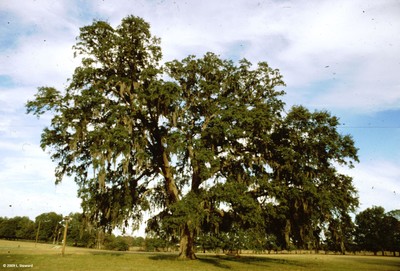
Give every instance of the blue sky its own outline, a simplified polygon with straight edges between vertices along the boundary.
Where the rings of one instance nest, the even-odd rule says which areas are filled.
[[[41,131],[50,119],[38,119],[25,114],[24,104],[31,99],[39,86],[54,86],[62,90],[78,63],[73,57],[72,47],[80,27],[90,24],[94,19],[107,20],[114,26],[118,25],[122,18],[131,14],[142,17],[150,23],[153,34],[161,38],[164,60],[180,59],[192,54],[200,56],[209,50],[234,61],[244,57],[254,63],[265,60],[274,68],[280,69],[287,85],[284,100],[288,107],[295,104],[301,104],[312,110],[326,110],[339,117],[342,123],[339,132],[352,135],[359,149],[360,163],[353,169],[340,169],[354,178],[354,183],[359,192],[361,210],[376,205],[383,206],[387,211],[400,208],[400,67],[400,2],[396,0],[369,1],[365,0],[311,1],[307,0],[285,1],[212,0],[200,1],[132,1],[106,0],[102,1],[38,0],[5,0],[0,2],[0,182],[2,193],[0,200],[0,216],[27,215],[32,218],[44,212],[55,211],[64,215],[80,210],[75,184],[69,179],[59,186],[54,185],[53,169],[54,165],[39,146]]]

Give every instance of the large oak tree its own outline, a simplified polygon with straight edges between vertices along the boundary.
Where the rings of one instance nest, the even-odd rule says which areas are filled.
[[[52,115],[51,124],[42,132],[41,148],[50,150],[52,159],[58,163],[55,171],[57,183],[61,182],[64,176],[72,176],[78,185],[83,208],[87,217],[105,230],[140,222],[144,210],[151,210],[153,214],[149,224],[150,229],[178,237],[180,241],[180,257],[185,258],[195,258],[194,245],[197,233],[208,223],[208,229],[218,230],[220,224],[230,217],[241,227],[258,227],[264,223],[261,201],[270,198],[285,203],[278,195],[279,180],[291,177],[286,165],[297,160],[285,159],[282,151],[294,147],[295,141],[290,141],[289,145],[274,138],[279,131],[289,137],[291,126],[285,129],[284,104],[280,98],[285,93],[279,88],[284,86],[280,73],[263,62],[254,67],[246,60],[242,60],[236,65],[231,61],[221,59],[214,54],[208,53],[201,58],[193,56],[161,64],[162,55],[158,38],[151,36],[148,23],[140,18],[128,15],[116,29],[106,22],[98,21],[82,28],[74,48],[76,55],[81,57],[81,65],[77,67],[66,89],[62,92],[51,87],[40,87],[34,99],[27,102],[27,112],[39,116],[49,111]],[[346,157],[354,158],[355,154],[344,151],[337,151],[321,162],[331,164]],[[294,206],[304,204],[299,193],[283,192],[282,196]],[[337,136],[331,145],[320,145],[341,149],[343,144],[353,144],[351,140],[344,142]],[[301,139],[305,133],[294,128],[293,132]],[[322,149],[311,159],[318,159],[325,154]],[[327,125],[327,130],[315,131],[323,133],[336,127]],[[292,168],[305,174],[303,166]],[[305,142],[304,147],[314,148]],[[285,147],[276,146],[282,143]],[[317,171],[322,174],[328,171]],[[336,178],[335,183],[341,182]]]

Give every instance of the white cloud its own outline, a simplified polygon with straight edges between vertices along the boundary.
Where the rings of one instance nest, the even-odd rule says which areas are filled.
[[[308,103],[312,106],[329,108],[334,107],[350,107],[362,111],[395,108],[400,107],[400,79],[396,73],[400,64],[400,36],[396,34],[400,26],[398,18],[400,7],[397,1],[360,1],[320,1],[316,2],[304,1],[219,1],[210,3],[194,1],[177,2],[171,1],[163,1],[148,3],[144,1],[105,1],[106,4],[97,6],[99,12],[110,18],[112,23],[118,24],[121,18],[130,13],[141,16],[151,24],[154,33],[162,38],[162,43],[165,59],[182,58],[189,54],[201,55],[207,51],[212,51],[225,56],[232,57],[232,51],[237,51],[233,56],[238,58],[245,57],[254,62],[268,61],[272,67],[280,69],[288,85],[288,90],[307,92],[310,82],[338,81],[337,85],[327,89],[321,89],[319,93],[302,101],[292,93],[287,99],[295,98],[296,103]]]
[[[162,38],[162,46],[165,60],[184,57],[190,54],[201,55],[210,50],[225,57],[247,58],[254,62],[268,61],[272,67],[280,69],[288,85],[288,92],[299,91],[304,94],[312,81],[326,82],[337,81],[336,85],[326,89],[321,89],[319,93],[302,101],[293,93],[288,94],[288,104],[293,97],[297,103],[307,103],[318,108],[351,107],[357,110],[379,110],[400,107],[400,79],[396,73],[400,65],[400,36],[396,34],[400,26],[400,22],[397,18],[400,10],[400,5],[395,1],[377,2],[376,1],[286,1],[282,2],[268,1],[221,1],[209,3],[194,1],[179,2],[175,1],[117,1],[87,2],[84,7],[94,9],[86,12],[110,21],[116,27],[124,16],[131,14],[140,16],[150,23],[154,34]],[[19,38],[19,46],[9,54],[0,56],[3,65],[0,72],[11,76],[15,82],[38,86],[48,84],[62,86],[77,64],[72,57],[72,46],[79,27],[90,22],[92,18],[81,18],[83,10],[67,1],[60,1],[56,4],[52,1],[28,1],[27,9],[22,10],[11,4],[7,5],[8,10],[16,13],[28,25],[35,24],[38,32]],[[35,15],[27,16],[28,12]]]
[[[52,31],[53,28],[64,29],[68,29],[75,28],[73,22],[76,22],[76,17],[70,17],[72,11],[76,10],[76,6],[71,5],[72,1],[64,0],[57,1],[49,0],[16,0],[14,1],[5,1],[1,2],[0,7],[3,11],[12,13],[19,22],[23,24],[32,26],[40,29],[44,32]]]
[[[32,220],[40,213],[54,211],[66,215],[72,212],[80,211],[80,201],[76,196],[77,187],[72,180],[67,179],[60,185],[55,186],[54,165],[49,158],[37,145],[25,143],[24,144],[12,143],[5,144],[1,143],[0,149],[3,156],[0,160],[1,164],[0,169],[1,173],[0,180],[0,184],[2,188],[2,197],[0,198],[1,216],[29,216]]]
[[[382,160],[369,160],[361,163],[351,170],[344,170],[345,173],[354,178],[354,184],[358,191],[360,199],[360,211],[373,206],[380,206],[384,207],[386,211],[392,211],[390,210],[400,209],[400,182],[398,181],[400,178],[400,164],[392,161]]]
[[[33,183],[35,184],[20,183],[20,187],[5,187],[2,191],[3,196],[0,200],[1,212],[1,216],[13,217],[16,216],[28,216],[33,220],[34,218],[42,213],[49,212],[55,212],[63,215],[67,215],[72,212],[80,212],[80,200],[75,197],[76,193],[72,194],[73,186],[69,188],[65,185],[54,187],[52,191],[48,191],[49,184],[43,183]],[[66,188],[70,193],[65,192]]]
[[[71,76],[74,69],[78,64],[74,59],[72,49],[73,42],[69,39],[58,39],[57,36],[49,36],[38,33],[34,35],[20,38],[19,43],[17,48],[13,48],[12,51],[0,56],[0,60],[3,64],[0,68],[0,74],[5,74],[10,77],[15,84],[22,86],[27,86],[31,87],[31,93],[35,93],[36,87],[46,85],[50,85],[58,87],[62,87],[66,80]]]
[[[72,46],[75,44],[75,38],[79,33],[79,29],[82,25],[80,18],[70,13],[77,8],[71,5],[71,1],[61,1],[40,0],[36,1],[19,1],[20,3],[16,4],[17,1],[10,1],[2,2],[0,9],[11,14],[12,18],[8,23],[8,27],[17,27],[13,36],[7,37],[14,42],[0,54],[0,60],[2,64],[0,67],[0,74],[9,76],[16,85],[29,86],[35,88],[43,85],[50,84],[60,88],[65,83],[67,78],[71,76],[74,68],[78,64],[73,58]]]

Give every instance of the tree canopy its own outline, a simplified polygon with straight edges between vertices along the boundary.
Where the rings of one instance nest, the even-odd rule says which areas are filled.
[[[383,256],[385,250],[396,251],[400,251],[400,221],[398,218],[399,210],[396,210],[386,213],[383,207],[378,206],[374,206],[359,213],[355,218],[355,223],[357,224],[356,237],[356,243],[362,248],[375,253],[381,251]]]
[[[357,159],[357,150],[350,136],[338,133],[339,120],[326,112],[312,112],[301,106],[292,107],[288,113],[282,100],[284,83],[280,72],[262,61],[255,66],[245,59],[235,63],[208,52],[202,57],[191,56],[161,64],[162,53],[159,39],[151,35],[149,24],[136,16],[127,16],[116,29],[106,22],[98,21],[81,28],[74,51],[81,59],[81,65],[77,67],[65,90],[61,91],[51,87],[40,87],[34,99],[27,102],[27,112],[39,116],[47,112],[52,114],[51,124],[42,132],[41,147],[51,152],[51,158],[58,163],[55,169],[56,183],[61,182],[66,175],[72,177],[79,186],[78,194],[81,198],[85,216],[103,230],[140,223],[143,211],[150,210],[154,214],[148,224],[148,229],[180,240],[180,255],[184,258],[195,258],[194,243],[198,234],[202,232],[234,231],[238,228],[251,229],[258,233],[266,234],[265,223],[269,219],[281,227],[277,234],[284,237],[287,246],[292,238],[298,241],[298,245],[302,246],[309,241],[315,228],[334,219],[339,219],[357,205],[357,197],[350,177],[337,173],[336,165],[351,166]]]

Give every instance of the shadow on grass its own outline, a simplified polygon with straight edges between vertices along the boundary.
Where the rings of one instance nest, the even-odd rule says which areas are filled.
[[[221,261],[223,261],[220,257],[216,257],[216,256],[214,257],[202,258],[198,258],[198,260],[202,262],[207,264],[214,265],[215,267],[227,269],[231,269],[231,267],[229,265],[225,264]]]
[[[157,260],[155,261],[166,260],[171,261],[178,260],[178,255],[176,254],[162,253],[158,253],[150,256],[149,257],[150,260]]]
[[[237,257],[233,256],[214,256],[222,260],[228,262],[232,262],[249,265],[257,266],[268,267],[272,265],[276,266],[277,265],[284,265],[289,266],[306,267],[300,263],[296,261],[292,261],[284,259],[279,259],[267,257],[247,256],[241,256]]]
[[[219,256],[207,256],[203,257],[199,257],[194,261],[199,261],[203,263],[213,265],[217,267],[226,269],[230,269],[229,265],[223,263],[223,259],[222,258],[221,260]],[[164,260],[165,261],[186,261],[178,258],[178,254],[163,254],[159,253],[161,254],[154,254],[150,256],[149,257],[150,260],[160,261]],[[192,260],[187,260],[190,261]]]
[[[306,266],[296,261],[291,261],[291,260],[262,257],[252,256],[242,256],[238,257],[223,255],[205,255],[197,254],[197,261],[207,264],[212,265],[218,268],[225,269],[234,269],[232,266],[240,264],[251,266],[258,266],[266,268],[267,267],[283,265],[290,266],[304,267]],[[150,260],[161,261],[181,261],[176,254],[163,254],[154,254],[148,257]]]

